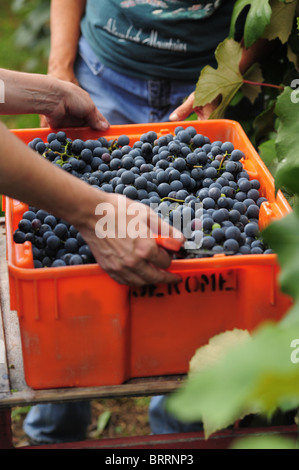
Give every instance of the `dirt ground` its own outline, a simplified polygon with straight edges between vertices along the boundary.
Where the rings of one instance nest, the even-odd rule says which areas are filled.
[[[127,398],[111,399],[95,400],[91,401],[92,417],[88,431],[87,440],[133,436],[150,435],[150,429],[148,419],[148,408],[150,397],[140,397],[138,398]],[[12,422],[13,444],[16,447],[22,447],[30,444],[22,428],[23,422],[29,408],[14,408],[12,411]]]

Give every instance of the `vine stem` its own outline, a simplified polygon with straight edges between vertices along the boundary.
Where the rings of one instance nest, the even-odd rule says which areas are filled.
[[[266,83],[250,81],[250,80],[243,79],[243,83],[249,84],[251,85],[264,86],[276,88],[282,90],[285,88],[282,86]]]

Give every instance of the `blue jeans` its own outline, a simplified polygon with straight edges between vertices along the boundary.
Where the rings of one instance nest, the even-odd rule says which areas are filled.
[[[74,441],[83,441],[86,437],[86,433],[91,417],[90,402],[79,402],[42,404],[33,406],[30,410],[25,419],[23,425],[24,431],[33,443],[40,444],[49,444],[62,443]]]
[[[203,431],[203,423],[198,421],[190,423],[185,423],[178,420],[173,416],[165,410],[165,404],[166,396],[162,395],[163,396],[155,396],[151,398],[149,409],[149,422],[151,430],[153,434],[168,434],[173,433],[196,432]]]
[[[143,80],[131,77],[114,71],[100,63],[95,54],[85,39],[81,37],[78,49],[78,54],[75,65],[75,73],[80,84],[89,94],[100,111],[112,125],[122,124],[160,122],[169,120],[170,113],[183,102],[183,101],[195,88],[196,83],[187,83],[174,80]],[[37,405],[31,408],[24,422],[24,431],[33,441],[50,443],[75,441],[84,439],[90,419],[90,406],[88,402],[76,402],[78,403]],[[165,413],[163,406],[163,397],[154,397],[152,400],[149,415],[153,433],[158,434],[168,432],[178,432],[177,429],[194,430],[188,425],[183,425]]]

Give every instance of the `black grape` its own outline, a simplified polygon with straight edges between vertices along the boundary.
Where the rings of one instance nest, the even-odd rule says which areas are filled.
[[[173,134],[159,135],[154,131],[148,131],[138,137],[135,142],[130,142],[129,135],[120,135],[115,141],[102,137],[85,140],[78,138],[70,140],[64,131],[50,132],[45,142],[40,138],[33,139],[28,145],[44,158],[95,188],[107,192],[116,193],[150,206],[165,220],[185,232],[187,240],[193,245],[199,243],[209,256],[219,253],[241,255],[273,253],[262,241],[258,226],[260,205],[268,200],[260,194],[260,183],[258,179],[251,180],[241,161],[246,157],[243,151],[235,147],[231,141],[212,140],[196,131],[194,126],[176,126]],[[37,208],[28,208],[13,235],[15,243],[31,242],[35,268],[58,267],[96,262],[90,250],[76,228],[46,212]],[[190,258],[203,256],[190,253]]]

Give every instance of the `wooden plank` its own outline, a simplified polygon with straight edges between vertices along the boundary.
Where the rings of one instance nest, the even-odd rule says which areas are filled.
[[[10,389],[22,390],[27,388],[24,376],[19,324],[17,312],[10,310],[9,283],[6,254],[6,244],[5,227],[2,219],[0,222],[0,288],[1,310],[1,315],[4,338],[4,340],[6,347],[6,361],[8,372]]]
[[[7,354],[3,325],[1,311],[1,302],[0,305],[0,400],[2,396],[2,395],[8,393],[10,390],[9,375],[8,371],[7,358]]]
[[[138,381],[131,380],[124,384],[113,386],[74,388],[51,389],[45,390],[35,390],[28,388],[25,390],[12,392],[6,396],[1,397],[0,404],[0,409],[4,407],[9,407],[29,405],[33,405],[39,403],[49,403],[47,402],[58,403],[67,402],[80,400],[80,401],[96,399],[111,398],[146,396],[165,394],[175,391],[182,383],[182,377],[154,377],[150,378],[138,379]]]
[[[3,318],[3,311],[4,299],[1,287],[0,288],[0,400],[2,395],[9,393],[10,389],[10,384],[9,379],[7,359],[7,349],[5,340]],[[0,280],[2,276],[2,271],[4,272],[5,267],[3,262],[0,260]],[[3,225],[0,225],[0,237],[3,238],[1,233],[4,229]],[[0,281],[0,286],[3,284]]]

